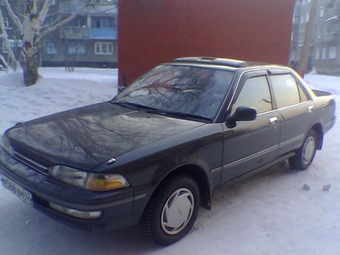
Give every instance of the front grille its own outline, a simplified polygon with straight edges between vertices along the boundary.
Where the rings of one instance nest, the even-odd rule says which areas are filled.
[[[14,170],[14,169],[22,171],[33,171],[33,170],[41,173],[45,175],[48,175],[48,168],[16,152],[13,152],[10,154],[6,151],[0,146],[0,164],[4,167],[10,170]]]
[[[35,170],[44,174],[48,174],[48,169],[47,167],[40,164],[20,154],[16,152],[15,151],[13,157],[19,161],[23,164],[24,164],[34,169]]]

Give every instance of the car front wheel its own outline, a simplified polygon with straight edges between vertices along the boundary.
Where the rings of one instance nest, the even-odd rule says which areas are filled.
[[[298,150],[296,155],[289,159],[289,162],[292,168],[303,170],[307,169],[311,164],[314,158],[316,151],[317,139],[317,135],[315,131],[311,129],[307,135],[302,146]]]
[[[200,194],[199,189],[195,181],[190,176],[184,175],[178,175],[170,178],[163,183],[150,200],[140,220],[140,227],[143,234],[154,242],[166,246],[178,241],[188,233],[196,220],[200,205]]]

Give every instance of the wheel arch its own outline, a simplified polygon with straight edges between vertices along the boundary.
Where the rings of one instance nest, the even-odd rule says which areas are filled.
[[[204,209],[210,210],[211,208],[211,197],[212,195],[211,182],[206,173],[202,168],[196,165],[190,164],[192,165],[187,165],[181,166],[175,169],[162,178],[162,179],[158,184],[154,192],[157,192],[158,187],[160,187],[164,181],[165,181],[169,178],[179,175],[186,175],[191,177],[197,184],[198,185],[201,197],[201,207],[206,208]]]
[[[324,135],[323,129],[321,124],[319,123],[316,124],[310,129],[315,131],[317,135],[316,148],[319,150],[321,150],[323,145]]]

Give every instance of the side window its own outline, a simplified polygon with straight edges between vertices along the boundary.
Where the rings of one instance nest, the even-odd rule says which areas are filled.
[[[273,94],[278,108],[286,107],[292,105],[297,104],[304,101],[307,101],[308,99],[305,93],[301,87],[298,84],[294,78],[289,74],[285,74],[283,75],[274,75],[270,76],[270,79],[272,84],[273,90]]]
[[[242,89],[233,106],[233,112],[240,106],[253,107],[257,110],[258,114],[273,110],[272,109],[272,102],[269,88],[267,80],[265,76],[258,77],[250,78],[244,84]]]

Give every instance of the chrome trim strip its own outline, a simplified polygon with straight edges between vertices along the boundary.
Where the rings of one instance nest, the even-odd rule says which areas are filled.
[[[290,139],[279,144],[279,148],[280,148],[287,145],[303,139],[304,137],[303,133],[302,135],[300,135],[296,137]]]
[[[258,157],[266,154],[277,149],[279,147],[276,145],[272,147],[271,147],[256,153],[246,157],[232,162],[227,164],[223,165],[223,170],[227,168],[235,166],[242,163]]]
[[[134,201],[140,200],[145,198],[147,194],[148,193],[145,193],[138,195],[134,197]]]
[[[222,171],[222,167],[218,167],[214,169],[212,169],[211,168],[210,173],[213,174],[217,172],[218,172]]]
[[[48,168],[45,166],[38,163],[15,151],[13,151],[12,157],[13,157],[20,162],[25,165],[28,165],[38,171],[45,174],[48,172]]]

